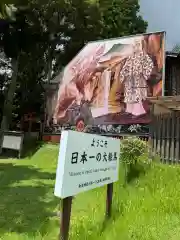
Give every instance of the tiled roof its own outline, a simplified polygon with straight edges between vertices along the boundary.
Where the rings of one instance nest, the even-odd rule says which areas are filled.
[[[172,52],[178,54],[180,53],[180,44],[177,44],[173,47]]]
[[[180,44],[176,44],[172,49],[171,51],[166,52],[166,56],[172,57],[176,57],[180,56]]]

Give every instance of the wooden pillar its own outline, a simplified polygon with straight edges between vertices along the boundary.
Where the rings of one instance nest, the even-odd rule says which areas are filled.
[[[159,131],[158,138],[158,152],[161,159],[162,161],[162,128],[163,116],[161,115],[159,116],[158,131]]]
[[[157,152],[157,139],[158,135],[157,131],[158,127],[157,129],[158,120],[157,122],[157,116],[154,116],[154,153],[156,156]]]
[[[174,111],[171,116],[171,141],[170,154],[170,158],[172,163],[175,162],[175,123],[176,115]]]
[[[153,115],[153,123],[152,128],[153,132],[152,141],[152,153],[154,157],[155,154],[155,124],[154,126],[155,122],[155,118]]]
[[[173,119],[172,114],[171,112],[170,116],[169,127],[169,161],[172,165],[173,161],[172,154],[173,141],[172,140],[173,136],[172,129],[172,124],[173,120],[171,119]]]
[[[161,139],[162,137],[161,142],[161,157],[163,162],[165,162],[166,158],[165,160],[165,139],[166,125],[166,117],[164,116],[162,116],[162,123],[161,127],[162,131],[162,134]]]
[[[161,117],[159,114],[157,117],[157,123],[158,127],[157,132],[157,153],[160,154],[160,150],[161,140],[161,126],[160,128],[161,121]]]
[[[62,200],[62,213],[60,221],[60,231],[59,240],[68,240],[69,234],[70,221],[71,215],[72,199],[72,197],[69,197]]]
[[[178,115],[176,118],[176,143],[175,156],[176,162],[180,162],[180,118]]]
[[[153,136],[152,137],[152,153],[154,157],[155,154],[155,116],[153,116],[152,127]]]
[[[170,144],[170,140],[169,142],[170,138],[170,114],[167,115],[167,119],[166,134],[166,159],[169,163],[170,159],[170,153],[169,155],[170,151],[169,152]]]
[[[154,105],[153,107],[153,116],[152,114],[153,123],[152,128],[153,126],[153,141],[152,139],[153,143],[152,142],[153,146],[153,154],[155,157],[156,153],[156,148],[157,140],[156,142],[157,130],[157,125],[156,127],[157,123],[156,125],[157,121],[157,118],[154,114]]]
[[[150,110],[150,122],[151,122],[149,130],[149,137],[148,141],[150,152],[149,157],[152,161],[154,154],[154,104],[152,104]]]
[[[163,154],[165,163],[166,162],[168,161],[167,156],[167,132],[168,122],[167,115],[165,115],[164,118],[164,151]]]

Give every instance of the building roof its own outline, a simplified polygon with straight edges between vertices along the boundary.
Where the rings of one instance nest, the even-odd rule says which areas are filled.
[[[172,50],[172,52],[179,54],[180,52],[180,44],[176,44]]]
[[[168,51],[166,52],[166,56],[171,57],[176,57],[180,56],[180,44],[176,44],[173,48],[172,51]]]
[[[179,53],[171,52],[173,51],[170,51],[166,52],[166,57],[170,57],[175,58],[179,57],[180,55]]]

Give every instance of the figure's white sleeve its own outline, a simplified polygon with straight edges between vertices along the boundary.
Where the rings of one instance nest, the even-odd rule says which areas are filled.
[[[142,62],[143,70],[143,75],[146,81],[147,80],[148,80],[152,73],[154,66],[152,59],[147,55],[145,55],[143,59],[143,64]]]

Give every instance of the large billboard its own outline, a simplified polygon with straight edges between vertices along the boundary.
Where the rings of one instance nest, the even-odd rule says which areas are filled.
[[[92,125],[135,124],[148,124],[150,121],[150,107],[146,97],[153,96],[159,96],[163,94],[163,90],[165,65],[165,32],[159,32],[153,33],[100,41],[91,42],[86,45],[65,68],[60,82],[57,96],[53,109],[53,122],[58,125],[69,124],[75,126],[79,124]]]

